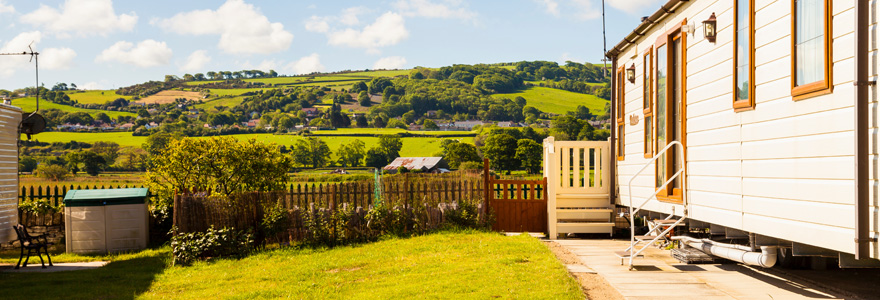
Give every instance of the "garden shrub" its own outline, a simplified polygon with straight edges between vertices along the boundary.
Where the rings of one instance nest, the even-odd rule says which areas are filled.
[[[479,216],[479,210],[478,206],[472,203],[460,201],[455,209],[447,210],[445,213],[447,224],[455,227],[464,228],[475,228],[484,227],[484,224],[482,224]]]
[[[217,230],[212,227],[204,232],[184,233],[178,234],[173,236],[171,242],[173,261],[171,262],[175,265],[188,265],[196,260],[201,259],[224,257],[242,258],[253,250],[253,234],[249,232],[237,230],[230,228],[225,228]]]
[[[36,214],[53,214],[62,210],[61,206],[57,207],[53,205],[46,199],[41,199],[37,200],[33,200],[25,201],[19,204],[19,208],[26,212],[30,212]]]
[[[288,211],[278,202],[273,206],[264,208],[264,214],[260,225],[264,234],[269,237],[273,237],[285,231],[289,228],[290,224],[288,216]]]

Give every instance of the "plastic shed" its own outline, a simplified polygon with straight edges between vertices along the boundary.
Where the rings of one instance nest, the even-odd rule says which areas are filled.
[[[74,253],[110,253],[133,250],[138,250],[146,248],[148,241],[148,212],[146,200],[148,195],[148,188],[127,188],[125,189],[71,190],[65,195],[64,204],[66,251]]]

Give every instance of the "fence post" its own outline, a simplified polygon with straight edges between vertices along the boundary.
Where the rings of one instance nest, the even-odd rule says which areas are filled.
[[[489,204],[490,194],[490,182],[489,159],[484,158],[483,163],[483,192],[484,196],[482,209],[483,217],[484,218],[488,217],[489,209],[488,211]]]

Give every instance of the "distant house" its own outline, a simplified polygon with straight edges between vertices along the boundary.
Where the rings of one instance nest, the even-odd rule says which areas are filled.
[[[399,157],[382,169],[387,173],[393,174],[397,172],[398,168],[404,167],[411,171],[416,170],[427,173],[443,173],[448,172],[448,163],[441,157]]]
[[[408,130],[413,131],[419,131],[423,129],[423,127],[424,126],[413,123],[408,126]]]
[[[158,126],[160,125],[155,122],[150,122],[150,123],[143,126],[147,129],[151,129],[153,128],[160,127]]]
[[[513,127],[519,127],[521,126],[517,123],[508,121],[503,121],[505,122],[497,122],[497,126],[500,127],[508,128]]]
[[[481,121],[455,121],[453,122],[449,122],[437,123],[440,130],[449,131],[468,131],[472,130],[477,126],[482,126],[484,123]]]
[[[318,109],[313,107],[314,108],[302,108],[302,111],[306,113],[306,117],[312,118],[310,117],[315,117],[319,116],[320,112]]]
[[[430,110],[425,113],[425,116],[429,118],[433,118],[437,116],[437,111],[435,110]]]
[[[256,128],[259,123],[259,119],[253,119],[246,122],[241,122],[242,126],[250,128]]]
[[[134,126],[135,125],[131,123],[127,123],[125,124],[119,125],[119,129],[124,130],[131,130]]]

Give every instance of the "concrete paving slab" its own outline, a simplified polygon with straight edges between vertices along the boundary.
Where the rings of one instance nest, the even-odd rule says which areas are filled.
[[[683,264],[672,258],[669,251],[655,248],[647,248],[643,253],[646,257],[634,259],[635,270],[630,271],[628,265],[620,265],[620,258],[613,253],[624,249],[628,246],[629,240],[568,240],[554,240],[576,255],[587,266],[601,276],[627,299],[843,299],[844,297],[806,282],[799,282],[795,279],[777,276],[760,269],[737,264],[711,264],[691,265]]]
[[[567,264],[566,267],[570,273],[589,273],[594,274],[597,272],[584,265],[578,264]]]
[[[55,272],[70,271],[94,269],[102,267],[110,262],[105,261],[98,261],[94,262],[68,263],[54,263],[53,266],[46,265],[46,268],[42,268],[41,264],[30,264],[26,267],[22,267],[18,269],[14,269],[14,265],[0,265],[0,271],[8,273],[44,273]]]

